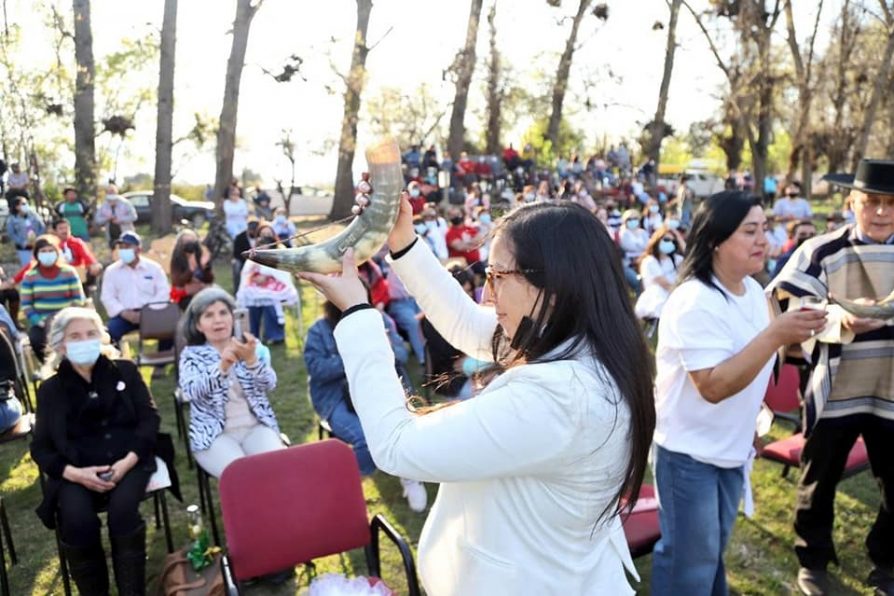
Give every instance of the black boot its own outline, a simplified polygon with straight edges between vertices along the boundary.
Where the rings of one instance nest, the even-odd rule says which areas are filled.
[[[146,537],[146,525],[141,522],[140,526],[130,534],[122,536],[111,536],[112,554],[116,585],[120,596],[141,596],[145,595]]]
[[[68,566],[69,572],[80,594],[84,596],[109,596],[109,578],[105,555],[101,543],[84,547],[73,546],[62,543],[62,547]]]

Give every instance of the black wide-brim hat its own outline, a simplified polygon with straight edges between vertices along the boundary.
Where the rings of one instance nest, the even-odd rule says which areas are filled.
[[[828,174],[822,178],[833,184],[871,194],[877,194],[894,195],[894,161],[867,159],[862,159],[859,164],[855,174]]]

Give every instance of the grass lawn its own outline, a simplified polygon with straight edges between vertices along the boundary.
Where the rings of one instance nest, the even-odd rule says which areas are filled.
[[[739,517],[726,558],[732,591],[742,594],[782,594],[796,592],[793,581],[798,567],[792,549],[794,537],[791,526],[795,492],[794,478],[781,479],[779,466],[759,460],[752,475],[757,513],[752,521]],[[53,533],[42,526],[33,511],[41,499],[36,468],[28,453],[26,441],[18,441],[0,447],[0,490],[7,507],[20,563],[9,570],[12,595],[63,593]],[[835,538],[842,567],[833,570],[841,594],[872,593],[861,584],[871,567],[862,544],[879,505],[878,489],[869,473],[863,473],[839,485]],[[271,347],[273,363],[280,380],[271,400],[283,431],[297,444],[317,439],[314,415],[308,397],[299,326],[294,309],[287,316],[287,344]],[[181,443],[177,440],[172,396],[173,376],[152,380],[149,368],[142,369],[161,413],[163,431],[175,436],[184,503],[169,498],[168,502],[176,545],[187,541],[185,508],[198,500],[195,474],[188,470]],[[398,479],[379,473],[364,480],[364,490],[370,513],[384,513],[415,547],[425,516],[408,510]],[[149,522],[147,576],[154,591],[165,550],[163,534]],[[336,556],[317,561],[318,572],[365,573],[365,564],[361,550],[342,557]],[[400,594],[406,590],[398,553],[383,540],[383,576]],[[300,328],[305,331],[321,313],[321,299],[313,289],[303,284]],[[307,577],[300,576],[276,589],[261,585],[247,589],[248,594],[297,594],[307,588]],[[636,561],[643,581],[636,586],[639,593],[648,594],[650,559],[646,557]],[[227,264],[216,268],[219,284],[231,289]],[[153,514],[150,502],[143,504],[143,514],[150,522]],[[438,487],[428,485],[430,504]],[[788,431],[778,426],[773,433],[779,438]]]

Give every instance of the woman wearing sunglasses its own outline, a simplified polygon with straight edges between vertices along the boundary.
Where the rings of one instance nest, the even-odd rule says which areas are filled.
[[[619,258],[609,235],[592,213],[573,203],[526,205],[495,223],[483,305],[476,304],[414,234],[411,206],[404,198],[399,219],[388,241],[393,267],[439,333],[456,348],[474,358],[498,362],[505,370],[475,398],[424,414],[408,410],[400,381],[392,369],[393,357],[378,313],[369,305],[350,252],[346,255],[342,276],[332,277],[309,273],[300,275],[318,286],[344,313],[334,333],[343,361],[352,398],[376,465],[387,473],[442,485],[419,540],[420,573],[426,592],[434,596],[468,594],[631,594],[625,570],[635,575],[619,515],[625,497],[639,493],[655,419],[648,353],[629,301]]]

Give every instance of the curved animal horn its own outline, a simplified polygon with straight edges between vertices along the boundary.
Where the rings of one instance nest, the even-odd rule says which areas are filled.
[[[369,204],[346,228],[331,238],[319,243],[295,248],[245,251],[242,255],[263,265],[292,272],[308,272],[327,273],[340,272],[342,268],[341,260],[346,250],[351,246],[354,250],[355,261],[359,264],[371,258],[384,244],[397,219],[400,208],[400,196],[404,183],[401,167],[401,156],[397,141],[388,137],[366,150],[366,155],[371,179],[374,185],[374,191]]]

